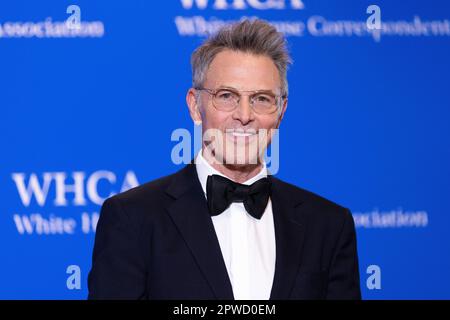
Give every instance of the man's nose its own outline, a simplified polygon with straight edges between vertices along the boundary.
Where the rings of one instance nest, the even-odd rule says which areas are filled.
[[[253,110],[250,104],[250,99],[246,96],[244,96],[240,98],[240,99],[237,107],[233,114],[234,119],[241,121],[242,124],[245,124],[253,120],[255,115]]]

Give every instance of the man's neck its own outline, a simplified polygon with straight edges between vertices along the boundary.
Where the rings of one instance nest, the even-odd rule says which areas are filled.
[[[202,150],[202,155],[205,160],[215,169],[225,176],[238,183],[242,183],[254,177],[262,171],[263,165],[259,159],[257,164],[241,164],[237,165],[233,164],[221,164],[214,160],[214,156],[210,155]]]

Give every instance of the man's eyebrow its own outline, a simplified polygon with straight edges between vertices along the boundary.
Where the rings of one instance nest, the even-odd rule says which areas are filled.
[[[238,92],[239,90],[236,88],[228,86],[220,86],[216,89],[218,90],[223,89],[230,90]]]
[[[268,89],[264,89],[248,90],[239,90],[233,87],[227,86],[220,86],[216,89],[219,90],[225,89],[228,90],[238,92],[242,91],[243,92],[250,92],[261,93],[265,93],[275,95],[277,94],[272,91],[273,90]]]

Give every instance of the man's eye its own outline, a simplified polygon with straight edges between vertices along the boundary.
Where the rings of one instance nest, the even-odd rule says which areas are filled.
[[[259,95],[255,97],[255,101],[257,102],[266,103],[270,103],[272,101],[271,97],[270,97],[266,95]]]
[[[220,91],[219,93],[218,91],[217,97],[222,100],[229,100],[233,99],[234,95],[232,92],[224,91]]]

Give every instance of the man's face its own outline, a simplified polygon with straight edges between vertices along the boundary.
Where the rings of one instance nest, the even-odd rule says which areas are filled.
[[[278,128],[288,103],[284,99],[275,112],[268,114],[257,113],[251,108],[249,96],[253,95],[248,91],[269,91],[276,95],[280,95],[280,79],[278,69],[269,57],[229,50],[225,50],[216,55],[209,67],[203,87],[214,90],[226,88],[240,92],[241,96],[239,103],[236,109],[229,111],[218,110],[213,104],[213,96],[206,91],[189,90],[187,98],[192,118],[197,123],[201,121],[204,142],[204,146],[208,149],[218,162],[233,165],[256,164],[262,157],[265,150],[270,143],[274,130]]]

